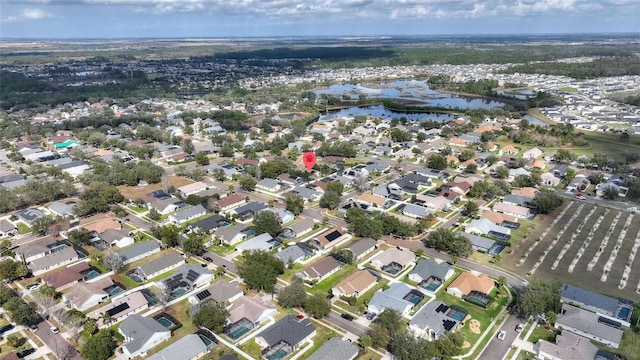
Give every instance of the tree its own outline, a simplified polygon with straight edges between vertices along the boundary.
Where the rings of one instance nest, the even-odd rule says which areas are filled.
[[[301,196],[290,193],[286,195],[285,199],[285,203],[286,209],[292,212],[296,216],[300,214],[304,209],[304,200]]]
[[[238,273],[244,280],[247,287],[252,289],[261,290],[268,292],[273,292],[277,280],[277,276],[284,273],[285,269],[284,263],[280,260],[274,257],[271,253],[261,250],[255,251],[244,251],[242,260],[238,266]]]
[[[459,159],[461,163],[462,162],[469,160],[474,157],[475,153],[473,150],[467,149],[463,149],[459,155],[458,158]]]
[[[28,275],[29,271],[28,267],[22,263],[7,259],[0,262],[0,278],[2,279],[11,281]]]
[[[67,241],[72,245],[77,247],[89,244],[91,240],[91,235],[89,231],[84,228],[80,228],[69,231]]]
[[[254,190],[257,183],[256,179],[253,177],[249,175],[244,175],[240,177],[238,181],[242,190],[248,191],[252,191]]]
[[[281,226],[279,220],[277,216],[274,212],[270,211],[261,211],[254,215],[253,221],[255,234],[258,235],[265,233],[267,233],[274,237],[281,231]]]
[[[551,212],[558,207],[562,205],[563,199],[554,192],[554,191],[546,189],[542,189],[535,197],[531,203],[537,207],[539,212],[543,214],[547,214]]]
[[[478,210],[479,212],[479,207],[477,203],[474,201],[468,201],[465,205],[464,210],[464,214],[467,216],[475,218],[477,215]]]
[[[16,292],[11,288],[8,286],[4,285],[0,285],[0,306],[1,306],[10,299],[17,296]]]
[[[49,229],[49,227],[55,223],[55,220],[52,218],[47,216],[43,216],[43,217],[38,218],[33,221],[31,227],[32,231],[38,234],[42,235],[46,235]]]
[[[52,350],[55,354],[60,360],[65,360],[71,357],[71,356],[75,351],[75,347],[65,340],[64,339],[56,338],[53,342]]]
[[[296,307],[300,307],[304,306],[307,295],[303,280],[296,276],[289,285],[282,289],[278,294],[278,302],[280,306],[287,308]]]
[[[517,298],[516,309],[517,314],[524,318],[528,318],[542,314],[543,314],[549,311],[559,311],[561,295],[560,294],[560,288],[561,284],[558,282],[549,282],[537,279],[532,279],[526,286],[522,292]]]
[[[108,254],[106,254],[103,258],[103,263],[106,268],[115,273],[117,273],[121,270],[124,265],[123,258],[112,250],[110,250]]]
[[[618,191],[616,187],[612,186],[607,186],[602,193],[602,197],[607,200],[615,200],[618,196]]]
[[[224,329],[225,322],[229,314],[224,303],[218,303],[217,301],[210,299],[201,304],[197,313],[192,315],[193,325],[205,327],[215,333],[221,333]]]
[[[319,206],[323,208],[327,208],[332,210],[337,208],[340,204],[341,196],[340,194],[334,191],[325,191],[324,195],[321,198],[319,202]]]
[[[27,303],[19,297],[13,297],[6,302],[2,307],[9,312],[11,318],[16,324],[23,325],[29,325],[34,323],[39,317],[37,310],[37,306],[34,302]]]
[[[502,165],[499,166],[495,168],[494,176],[499,179],[505,179],[509,177],[509,173],[510,173],[508,168]]]
[[[467,165],[465,169],[465,172],[468,173],[476,173],[478,168],[476,164],[470,163],[472,164]]]
[[[111,205],[124,201],[124,198],[116,187],[105,182],[92,182],[84,191],[80,197],[80,201],[76,205],[74,209],[74,213],[79,216],[87,216],[96,213],[108,211]]]
[[[179,235],[180,229],[176,226],[172,224],[158,227],[153,227],[151,230],[154,236],[162,241],[166,246],[171,247],[179,245]]]
[[[470,255],[472,251],[471,243],[469,239],[460,234],[456,234],[448,229],[439,228],[431,233],[423,240],[425,246],[434,248],[438,250],[446,252],[453,256],[460,257],[466,257]]]
[[[435,154],[430,156],[427,160],[427,167],[438,170],[442,170],[446,169],[447,165],[447,161],[445,156],[437,154]]]
[[[201,151],[197,153],[194,158],[196,163],[201,166],[209,165],[209,160],[208,156],[205,152]]]
[[[26,339],[15,333],[12,333],[6,337],[6,340],[9,345],[15,348],[16,348],[23,345],[26,340]]]
[[[310,296],[305,299],[304,306],[305,311],[312,315],[315,318],[319,319],[324,317],[328,315],[331,310],[331,305],[326,297],[321,293],[317,292]]]
[[[94,336],[88,338],[83,347],[82,345],[81,352],[84,359],[91,360],[108,360],[113,354],[113,350],[118,346],[115,340],[111,329],[100,329]]]
[[[369,334],[365,334],[361,336],[359,340],[360,344],[363,348],[365,353],[368,351],[367,348],[371,347],[373,343],[372,338]]]
[[[344,185],[339,181],[330,181],[332,182],[328,182],[327,185],[326,191],[333,191],[340,195],[341,196],[344,190]]]
[[[387,308],[382,312],[376,318],[373,323],[381,326],[387,330],[392,338],[402,333],[406,332],[406,326],[403,320],[402,316],[398,311]]]
[[[83,331],[88,335],[86,336],[90,336],[98,332],[99,328],[96,320],[92,318],[87,318],[84,323],[83,327]]]
[[[200,255],[205,252],[205,248],[201,237],[194,234],[190,234],[188,238],[183,241],[183,249],[186,254],[195,255]]]
[[[367,177],[361,173],[359,173],[355,176],[354,181],[354,185],[357,189],[359,193],[363,192],[367,189],[369,185]]]
[[[386,348],[388,344],[390,339],[390,335],[388,330],[384,327],[378,324],[373,324],[371,327],[370,334],[372,341],[372,346],[379,348]]]

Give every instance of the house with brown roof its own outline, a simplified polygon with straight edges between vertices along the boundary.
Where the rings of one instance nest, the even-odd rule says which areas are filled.
[[[372,275],[370,271],[365,269],[366,270],[358,270],[350,275],[333,287],[332,294],[339,296],[354,297],[358,297],[374,287],[377,282],[377,278]]]
[[[84,225],[84,227],[87,231],[96,233],[101,234],[107,230],[112,229],[121,229],[121,224],[113,218],[105,218],[89,224]]]
[[[502,156],[503,155],[512,155],[516,154],[519,150],[519,149],[511,145],[506,145],[499,150],[498,154]]]
[[[90,267],[88,262],[83,261],[75,264],[47,274],[42,276],[42,280],[52,286],[56,291],[60,291],[81,281],[84,279],[84,273],[88,271]]]
[[[504,221],[515,222],[517,222],[517,219],[513,216],[498,212],[492,211],[485,211],[481,214],[480,218],[482,219],[486,219],[497,225],[501,225]]]
[[[115,283],[111,279],[107,277],[91,283],[81,282],[83,283],[77,283],[70,288],[67,292],[63,294],[63,300],[79,311],[84,311],[90,308],[108,300],[109,298],[109,294],[106,290]]]
[[[371,193],[363,193],[358,196],[356,200],[359,203],[363,205],[369,206],[373,206],[382,207],[387,200],[385,197]]]
[[[386,271],[394,267],[397,270],[394,274],[401,272],[406,267],[414,261],[416,257],[414,253],[408,249],[392,247],[376,255],[371,261],[371,265],[377,269],[382,271]]]
[[[310,245],[318,249],[327,249],[336,245],[348,238],[348,234],[346,230],[338,226],[334,226],[334,227],[311,239],[308,242]]]
[[[519,195],[534,198],[537,194],[539,192],[538,189],[531,187],[523,187],[521,188],[512,190],[511,194],[515,195]]]
[[[218,200],[213,203],[213,210],[217,212],[224,212],[232,209],[241,205],[245,203],[245,197],[239,194],[235,194]]]
[[[228,324],[235,324],[246,319],[250,322],[252,326],[257,326],[277,314],[277,310],[271,301],[261,299],[260,297],[254,297],[242,296],[234,301],[232,305],[229,308],[229,315],[227,321]]]
[[[315,280],[319,282],[325,279],[340,269],[341,265],[337,260],[330,256],[327,256],[317,261],[303,269],[298,275],[306,281],[313,281]]]
[[[451,294],[460,298],[468,295],[473,291],[485,294],[488,294],[493,289],[495,285],[494,281],[484,274],[476,275],[470,272],[462,272],[447,288],[447,293]]]
[[[120,298],[87,314],[88,317],[98,320],[103,319],[103,314],[107,313],[110,317],[110,320],[105,323],[104,320],[99,321],[101,327],[107,326],[125,319],[125,318],[131,314],[139,313],[148,308],[148,303],[147,299],[142,292],[136,291]]]

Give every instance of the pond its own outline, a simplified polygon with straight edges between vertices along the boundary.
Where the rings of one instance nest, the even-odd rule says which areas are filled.
[[[319,121],[329,121],[334,119],[361,115],[362,116],[373,116],[377,118],[387,118],[391,119],[404,117],[413,121],[418,122],[428,121],[428,120],[440,122],[449,122],[455,118],[455,115],[446,113],[420,113],[400,112],[389,110],[380,105],[371,105],[373,106],[352,107],[336,110],[329,111],[320,115]]]
[[[353,84],[349,84],[333,85],[328,88],[314,91],[316,95],[326,94],[340,96],[345,96],[355,100],[361,95],[370,98],[380,98],[399,99],[420,102],[415,106],[435,106],[466,109],[490,109],[506,105],[501,102],[481,98],[469,97],[443,93],[430,89],[426,82],[414,80],[406,81],[402,80],[385,83],[367,85]]]

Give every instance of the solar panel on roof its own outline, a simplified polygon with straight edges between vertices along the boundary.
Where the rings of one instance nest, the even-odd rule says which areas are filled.
[[[123,303],[107,311],[107,314],[112,317],[117,314],[129,308],[130,307],[128,303]]]
[[[201,301],[204,299],[205,299],[211,295],[212,294],[208,291],[210,290],[204,290],[196,295],[196,298]]]
[[[445,320],[447,319],[443,320],[443,327],[448,331],[449,331],[455,326],[457,322],[452,320]]]
[[[196,272],[192,270],[189,270],[187,274],[186,279],[191,282],[192,282],[198,278],[199,276],[200,275]]]
[[[441,304],[436,308],[436,312],[441,313],[445,313],[448,309],[449,308],[448,306],[444,304]]]
[[[335,240],[341,236],[343,235],[338,230],[334,230],[334,231],[326,235],[325,238],[330,242]]]

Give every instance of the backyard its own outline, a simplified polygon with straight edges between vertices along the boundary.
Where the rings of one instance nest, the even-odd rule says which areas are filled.
[[[502,266],[517,273],[549,279],[558,279],[594,291],[630,299],[637,298],[636,290],[640,287],[640,262],[635,259],[640,246],[640,217],[631,213],[575,201],[568,201],[553,214],[540,217],[540,224],[531,231],[526,239],[512,247],[512,253],[503,260]]]

